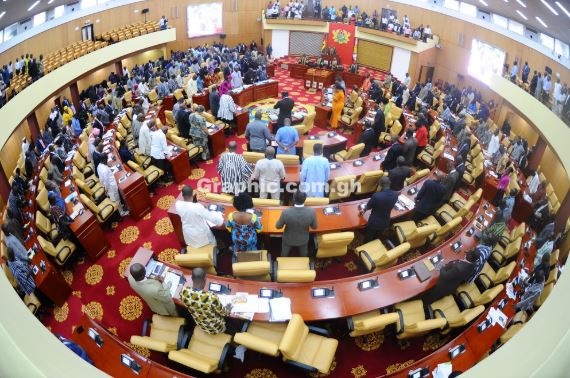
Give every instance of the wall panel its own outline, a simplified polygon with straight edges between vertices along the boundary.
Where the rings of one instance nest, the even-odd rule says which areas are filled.
[[[549,183],[551,183],[558,198],[561,202],[565,198],[570,188],[570,179],[567,173],[557,157],[549,146],[547,146],[540,165],[540,169],[547,179]]]
[[[390,71],[392,59],[393,49],[392,47],[360,39],[358,42],[358,51],[357,62],[360,64],[376,68],[385,71]]]

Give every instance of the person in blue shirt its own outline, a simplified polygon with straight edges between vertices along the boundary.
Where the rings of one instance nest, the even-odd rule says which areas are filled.
[[[283,154],[296,155],[296,147],[295,147],[299,140],[299,136],[297,130],[291,126],[291,120],[288,118],[286,118],[282,127],[280,127],[276,134],[275,139],[278,146],[277,149],[277,154]]]
[[[56,184],[52,181],[51,180],[47,180],[45,184],[45,185],[48,190],[48,199],[53,196],[55,201],[55,204],[61,208],[65,211],[66,207],[66,206],[65,202],[60,193],[59,189]]]
[[[71,125],[75,136],[78,137],[79,137],[82,131],[81,125],[79,120],[77,117],[76,113],[75,112],[72,116]]]
[[[301,169],[301,190],[307,193],[308,197],[324,197],[325,189],[328,183],[330,172],[330,168],[328,160],[322,156],[323,150],[323,144],[318,143],[313,146],[314,156],[309,157],[303,161]]]

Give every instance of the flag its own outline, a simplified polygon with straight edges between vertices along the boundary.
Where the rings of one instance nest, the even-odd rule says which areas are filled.
[[[336,23],[331,22],[329,25],[329,31],[328,35],[327,46],[335,48],[341,64],[351,64],[353,60],[353,54],[355,43],[355,25]]]

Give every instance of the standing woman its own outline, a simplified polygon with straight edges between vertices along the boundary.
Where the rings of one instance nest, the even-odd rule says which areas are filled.
[[[252,198],[247,194],[243,193],[234,197],[233,205],[236,210],[235,212],[230,213],[226,222],[226,227],[232,236],[233,248],[235,253],[239,252],[256,251],[257,249],[257,234],[263,229],[259,219],[256,214],[252,214],[246,211],[253,208],[253,203]]]
[[[513,171],[511,167],[508,167],[505,172],[501,176],[497,185],[497,192],[493,201],[493,205],[497,206],[501,205],[503,198],[505,192],[510,182],[510,176],[512,172]]]
[[[342,110],[345,104],[345,93],[342,87],[338,83],[335,86],[335,92],[333,98],[332,104],[331,127],[334,129],[338,128],[338,122],[341,116]]]

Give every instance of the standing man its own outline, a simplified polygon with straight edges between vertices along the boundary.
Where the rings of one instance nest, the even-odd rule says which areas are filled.
[[[189,119],[191,113],[188,109],[187,105],[183,102],[182,102],[179,109],[176,114],[175,119],[176,125],[178,129],[180,137],[185,139],[189,139],[190,122]]]
[[[184,239],[186,245],[192,248],[200,248],[209,245],[216,245],[216,240],[210,228],[208,222],[220,227],[224,221],[223,213],[216,211],[209,211],[201,203],[194,203],[193,189],[189,186],[182,187],[182,194],[183,200],[175,202],[175,208],[181,219]]]
[[[414,133],[412,129],[408,129],[406,132],[406,139],[402,146],[403,154],[404,159],[405,157],[405,162],[409,167],[413,164],[416,154],[417,144],[418,146],[418,140],[414,137]]]
[[[364,157],[369,155],[373,148],[376,146],[378,139],[375,135],[376,134],[372,127],[372,122],[366,121],[364,126],[364,130],[361,134],[357,143],[358,144],[363,143],[365,146],[360,156],[360,157]]]
[[[397,159],[397,167],[389,171],[388,177],[390,180],[390,186],[391,190],[398,191],[402,190],[404,186],[405,180],[410,177],[414,174],[414,170],[408,166],[404,157],[400,155]]]
[[[140,155],[150,156],[151,150],[151,139],[150,128],[155,126],[154,120],[150,120],[147,122],[143,122],[141,126],[139,131],[138,148]]]
[[[446,203],[451,197],[456,187],[457,183],[460,178],[459,173],[455,168],[454,164],[451,160],[447,162],[448,174],[444,179],[442,183],[445,189],[445,193],[442,199],[442,203]]]
[[[218,162],[217,170],[222,182],[222,192],[237,195],[242,192],[246,191],[249,178],[252,173],[252,168],[245,160],[242,155],[236,153],[237,145],[235,141],[230,141],[228,145],[228,152],[222,154]]]
[[[102,160],[99,165],[98,163],[97,172],[100,182],[105,189],[106,193],[110,200],[118,204],[119,208],[119,214],[123,217],[129,214],[122,202],[121,199],[118,188],[118,184],[113,172],[111,170],[109,165],[112,161],[110,162],[108,158],[107,154],[103,154]]]
[[[324,197],[324,193],[327,186],[330,174],[330,166],[328,160],[322,156],[323,150],[323,144],[318,143],[313,146],[313,151],[314,155],[304,160],[301,169],[301,189],[310,197]]]
[[[398,193],[390,189],[390,179],[384,176],[380,180],[380,184],[381,190],[373,194],[369,201],[367,203],[365,210],[361,211],[361,216],[367,211],[371,210],[371,213],[367,223],[364,242],[367,243],[380,237],[384,231],[390,227],[391,221],[391,212],[398,199]]]
[[[165,285],[162,277],[152,278],[146,278],[146,269],[141,263],[134,263],[129,270],[128,280],[131,287],[147,304],[150,308],[152,312],[164,316],[176,316],[177,314],[176,308],[172,297],[170,291],[172,283],[170,282]]]
[[[230,313],[231,305],[224,307],[215,293],[204,290],[206,281],[206,275],[203,268],[194,268],[192,271],[192,287],[183,287],[179,295],[181,300],[186,306],[198,327],[207,334],[217,334],[222,333],[226,330],[225,317]]]
[[[249,149],[254,152],[265,152],[266,149],[272,138],[272,137],[265,122],[262,121],[262,112],[257,110],[254,116],[255,119],[246,126],[245,137],[249,143]]]
[[[304,204],[307,196],[304,192],[297,190],[294,195],[294,206],[286,209],[282,212],[276,224],[276,228],[280,229],[285,227],[282,239],[282,247],[281,256],[286,257],[289,255],[291,248],[296,247],[299,249],[299,256],[306,257],[308,253],[309,231],[309,226],[312,230],[317,229],[317,223],[315,210],[311,208],[306,208]]]
[[[272,131],[277,134],[278,129],[284,124],[284,120],[287,118],[292,119],[292,111],[294,107],[294,101],[289,98],[288,92],[282,92],[282,99],[275,104],[274,109],[279,109],[279,114],[275,130]]]
[[[166,138],[167,127],[165,127],[161,130],[157,129],[154,124],[151,133],[151,140],[150,155],[152,164],[156,166],[165,172],[165,176],[164,177],[165,181],[172,181],[172,176],[170,173],[169,164],[167,160],[171,155],[167,145]]]
[[[441,172],[436,172],[435,179],[426,181],[423,185],[416,197],[415,201],[416,203],[413,219],[416,223],[428,217],[434,213],[440,205],[445,192],[445,188],[442,183],[443,178]]]
[[[265,153],[265,158],[257,161],[251,179],[259,179],[260,194],[260,198],[264,199],[268,198],[268,194],[270,194],[272,199],[280,199],[280,183],[285,177],[285,172],[283,163],[279,160],[275,159],[275,149],[272,147],[267,147]]]
[[[374,118],[373,127],[375,134],[376,144],[378,145],[380,144],[379,139],[380,136],[383,131],[384,133],[386,129],[385,124],[385,119],[383,111],[378,103],[374,103],[374,109],[376,113]]]
[[[276,132],[275,140],[278,146],[277,149],[277,154],[281,154],[296,155],[296,147],[295,147],[299,140],[299,134],[297,130],[291,126],[291,120],[288,118],[286,118],[282,127]]]
[[[215,84],[210,91],[209,95],[209,99],[210,111],[214,117],[218,117],[218,112],[220,105],[220,97],[218,92],[218,88]]]

